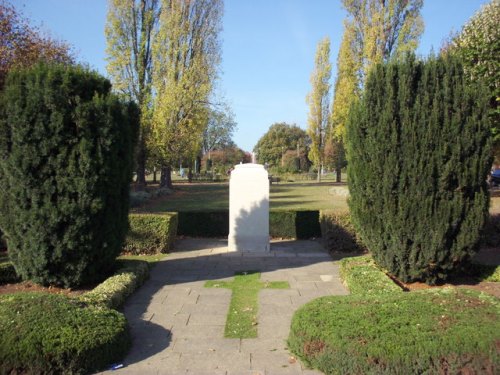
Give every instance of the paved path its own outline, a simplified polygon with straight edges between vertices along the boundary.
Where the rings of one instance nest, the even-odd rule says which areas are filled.
[[[343,295],[348,293],[340,282],[337,265],[333,264],[330,256],[318,243],[311,241],[288,241],[272,242],[270,253],[265,256],[249,256],[227,252],[227,240],[186,239],[177,242],[175,251],[153,268],[149,280],[125,303],[124,312],[130,324],[133,338],[133,347],[124,362],[125,367],[112,374],[152,374],[241,375],[320,374],[307,369],[286,350],[286,342],[293,313],[298,307],[311,300],[324,295]],[[259,294],[258,339],[225,339],[223,334],[231,293],[228,289],[203,288],[207,280],[233,280],[235,271],[256,270],[261,271],[261,279],[269,281],[288,281],[291,288],[286,290],[261,290]]]

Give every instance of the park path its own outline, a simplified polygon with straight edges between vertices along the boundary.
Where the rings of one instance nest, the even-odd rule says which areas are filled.
[[[344,295],[349,293],[340,282],[338,265],[334,264],[331,257],[316,241],[280,241],[271,243],[271,252],[262,256],[241,255],[227,252],[227,241],[208,239],[184,239],[176,242],[175,251],[154,267],[147,282],[131,296],[124,307],[124,312],[129,322],[133,339],[132,349],[123,362],[124,367],[111,373],[117,374],[151,374],[242,375],[319,374],[319,372],[307,369],[287,351],[286,343],[293,314],[300,306],[318,297],[328,295]],[[232,280],[236,271],[259,270],[263,281],[289,281],[290,289],[280,290],[267,289],[259,291],[258,339],[227,339],[223,337],[225,323],[231,296],[231,289],[204,288],[206,280]]]

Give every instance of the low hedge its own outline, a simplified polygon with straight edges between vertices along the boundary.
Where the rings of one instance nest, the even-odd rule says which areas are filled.
[[[500,329],[499,299],[471,290],[449,288],[445,289],[383,295],[360,295],[324,297],[313,301],[300,308],[293,317],[288,344],[289,349],[310,366],[327,374],[496,374],[499,370],[498,333]]]
[[[147,262],[139,260],[131,260],[121,259],[116,261],[119,268],[115,274],[89,292],[82,295],[79,299],[84,303],[116,309],[120,307],[125,301],[127,297],[133,293],[149,276],[149,267]]]
[[[321,230],[319,222],[320,211],[271,211],[269,214],[269,224],[270,236],[276,238],[285,238],[306,239],[318,237],[321,237]]]
[[[269,229],[271,237],[280,238],[290,238],[304,239],[322,236],[319,224],[319,211],[270,211],[269,216]],[[204,237],[227,237],[229,233],[229,210],[221,210],[219,211],[199,211],[179,212],[179,222],[177,234],[181,236]]]
[[[345,285],[353,295],[375,295],[401,293],[402,289],[389,278],[384,271],[377,266],[371,256],[367,255],[365,256],[361,256],[345,258],[340,261],[340,275],[342,280]]]
[[[203,237],[227,237],[229,230],[229,210],[222,210],[218,211],[198,211],[178,212],[178,229],[177,234],[180,236]]]
[[[60,295],[37,293],[0,294],[0,374],[56,374],[83,374],[103,369],[124,357],[129,349],[131,342],[125,317],[119,312],[106,308],[89,306],[77,300]]]
[[[472,263],[469,267],[469,273],[473,276],[480,281],[493,282],[500,282],[500,265],[496,265],[482,264]]]
[[[129,230],[127,234],[124,246],[124,251],[135,255],[142,254],[149,254],[164,253],[171,249],[178,229],[178,215],[175,213],[169,213],[165,214],[129,214]]]
[[[357,234],[353,224],[352,224],[349,212],[338,212],[327,210],[322,210],[319,218],[321,229],[323,243],[326,249],[330,251],[343,252],[364,252],[366,250]]]

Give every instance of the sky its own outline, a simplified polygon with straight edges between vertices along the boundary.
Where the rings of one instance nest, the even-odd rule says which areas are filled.
[[[309,79],[314,65],[315,50],[318,42],[327,35],[331,39],[332,86],[336,73],[336,61],[342,35],[343,21],[346,15],[341,5],[341,0],[225,0],[225,11],[223,21],[221,74],[217,86],[217,94],[228,102],[233,110],[238,127],[233,138],[236,144],[245,151],[252,151],[259,139],[274,122],[286,122],[306,129],[308,109],[305,99],[311,88]],[[55,38],[65,40],[74,47],[79,60],[106,76],[106,43],[104,31],[107,8],[107,0],[9,0],[15,7],[31,20],[33,25],[39,26]],[[454,31],[459,31],[467,21],[487,0],[424,0],[423,15],[425,27],[417,52],[421,56],[427,56],[433,48],[437,52],[443,41]]]

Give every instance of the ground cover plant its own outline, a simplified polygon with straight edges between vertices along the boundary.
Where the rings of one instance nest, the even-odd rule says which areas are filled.
[[[138,287],[142,285],[149,275],[149,266],[147,262],[141,260],[125,259],[121,259],[117,261],[117,271],[110,277],[90,291],[81,296],[80,300],[95,306],[101,305],[106,307],[116,309],[122,306],[128,296],[132,294]]]
[[[0,374],[19,373],[60,373],[83,374],[102,369],[119,360],[126,354],[130,346],[130,338],[125,317],[119,312],[105,308],[89,306],[77,300],[63,296],[39,293],[0,294]]]
[[[362,99],[351,110],[347,126],[348,176],[350,195],[349,205],[352,219],[364,243],[372,253],[376,262],[403,282],[422,281],[433,283],[446,278],[469,261],[479,247],[481,230],[488,216],[489,196],[486,180],[491,167],[490,128],[488,113],[488,97],[484,88],[469,82],[459,61],[451,56],[430,58],[424,62],[410,56],[404,60],[377,65],[369,74]]]
[[[0,177],[2,184],[0,191],[0,225],[8,240],[9,256],[20,276],[40,284],[70,287],[99,281],[112,270],[115,259],[120,253],[128,226],[129,190],[132,168],[132,158],[139,112],[135,105],[123,103],[111,91],[110,81],[82,67],[39,64],[33,68],[10,71],[0,99]]]
[[[383,295],[366,295],[336,296],[320,298],[300,308],[293,317],[288,343],[290,350],[311,366],[327,374],[456,374],[496,374],[499,368],[498,337],[500,330],[500,309],[499,300],[488,295],[469,290],[445,288],[414,292]]]
[[[229,309],[226,321],[224,336],[228,338],[257,338],[258,293],[260,289],[287,289],[290,287],[287,281],[276,281],[272,282],[260,281],[260,272],[254,271],[244,271],[236,273],[233,281],[207,281],[204,287],[213,288],[226,288],[231,289],[232,293]]]
[[[345,258],[340,261],[340,276],[345,285],[349,290],[351,294],[356,295],[392,294],[402,292],[402,289],[392,281],[382,269],[376,265],[373,259],[369,254],[364,256]]]
[[[159,261],[165,255],[144,256],[124,256],[116,261],[116,273],[90,291],[77,295],[61,294],[69,291],[56,288],[51,290],[36,288],[36,292],[20,292],[9,294],[0,294],[0,373],[67,373],[82,374],[96,371],[122,359],[131,344],[125,317],[120,313],[110,309],[116,309],[122,306],[127,297],[141,285],[149,275],[149,265]]]

